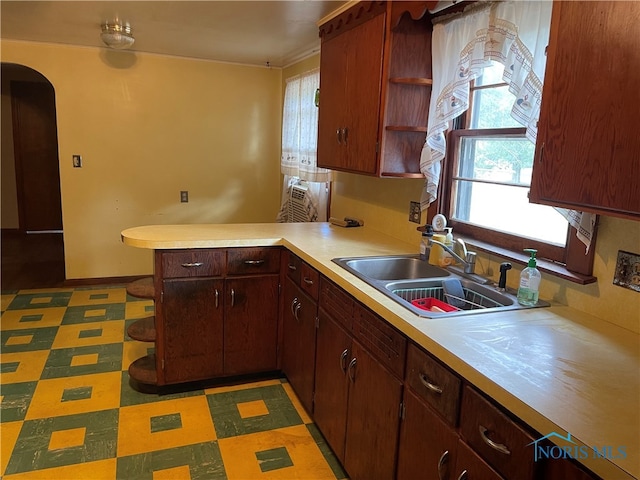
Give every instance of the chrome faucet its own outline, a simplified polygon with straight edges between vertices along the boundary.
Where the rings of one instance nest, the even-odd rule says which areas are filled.
[[[456,239],[456,245],[458,245],[463,252],[464,258],[460,256],[451,248],[443,243],[433,239],[429,237],[429,241],[428,245],[431,247],[434,243],[440,246],[446,251],[454,257],[457,261],[463,265],[463,269],[464,273],[471,274],[475,273],[476,256],[476,252],[467,251],[466,245],[462,239]]]

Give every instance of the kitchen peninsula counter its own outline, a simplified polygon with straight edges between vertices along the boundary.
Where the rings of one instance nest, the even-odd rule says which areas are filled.
[[[610,458],[587,458],[579,461],[605,479],[637,479],[640,474],[640,335],[566,306],[556,305],[546,308],[499,312],[438,319],[420,318],[331,261],[334,257],[415,254],[418,247],[365,227],[343,228],[324,223],[306,223],[232,224],[156,225],[131,228],[121,232],[124,245],[157,250],[169,249],[268,246],[284,246],[367,306],[404,334],[544,436],[552,432],[565,436],[568,432],[578,447],[612,448]],[[615,458],[621,448],[625,454]]]

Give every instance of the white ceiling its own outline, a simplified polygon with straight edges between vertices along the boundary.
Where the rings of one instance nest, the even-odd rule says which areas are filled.
[[[155,53],[246,64],[282,67],[292,63],[319,49],[318,21],[339,9],[347,2],[338,0],[234,1],[193,1],[185,0],[151,1],[13,1],[1,0],[0,5],[1,21],[0,38],[99,47],[104,47],[100,39],[101,25],[104,21],[118,19],[131,24],[135,41],[132,51]]]

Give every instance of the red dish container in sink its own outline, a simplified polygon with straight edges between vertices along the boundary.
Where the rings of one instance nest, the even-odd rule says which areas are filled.
[[[410,301],[413,305],[424,310],[435,312],[450,312],[459,311],[460,309],[435,298],[431,297],[427,297]]]

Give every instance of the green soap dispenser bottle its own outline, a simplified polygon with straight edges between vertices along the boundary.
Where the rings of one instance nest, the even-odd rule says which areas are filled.
[[[537,250],[533,249],[524,249],[524,251],[530,254],[530,258],[528,262],[528,266],[521,273],[519,286],[517,294],[518,303],[527,306],[532,306],[537,305],[539,293],[539,286],[541,279],[541,275],[539,271],[536,267],[536,256]]]

